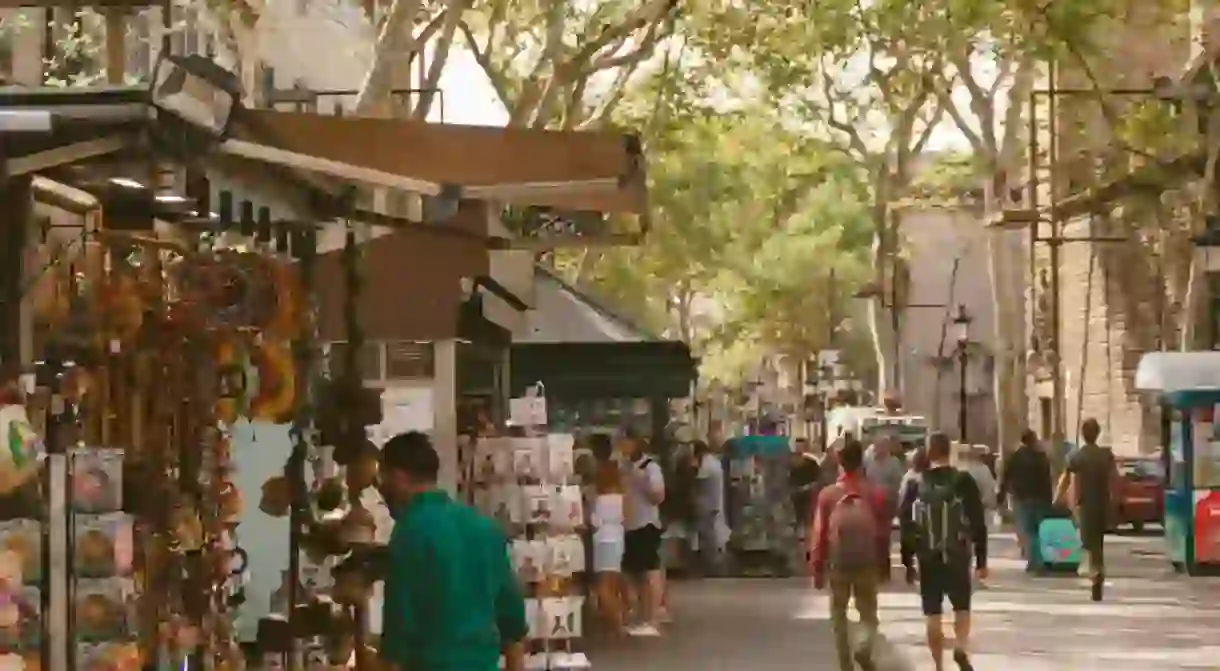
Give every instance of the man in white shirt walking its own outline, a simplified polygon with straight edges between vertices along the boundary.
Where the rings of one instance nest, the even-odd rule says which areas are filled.
[[[659,507],[665,498],[665,485],[663,472],[659,463],[645,452],[643,439],[628,430],[621,437],[621,450],[626,460],[624,477],[625,525],[625,548],[623,566],[629,603],[635,603],[640,619],[626,630],[632,636],[656,636],[660,633],[657,625],[661,607],[663,580],[660,554],[662,535],[662,527]]]

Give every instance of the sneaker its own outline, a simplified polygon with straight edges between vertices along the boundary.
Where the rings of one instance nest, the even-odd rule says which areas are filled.
[[[666,609],[661,609],[657,615],[657,619],[658,623],[663,624],[673,624],[673,617],[670,612]]]
[[[959,649],[954,651],[953,656],[954,661],[957,665],[960,671],[974,671],[974,668],[971,663],[968,654],[964,651]]]
[[[655,625],[647,624],[643,624],[626,628],[626,632],[629,636],[636,637],[658,637],[662,634]]]

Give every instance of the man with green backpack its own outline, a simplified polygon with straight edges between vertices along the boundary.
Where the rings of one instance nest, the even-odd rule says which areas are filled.
[[[987,578],[987,529],[984,510],[978,485],[971,476],[950,466],[951,444],[946,434],[938,432],[929,436],[927,450],[930,466],[919,478],[910,480],[902,494],[899,515],[902,532],[901,553],[908,583],[913,583],[918,575],[922,608],[926,621],[927,642],[937,671],[942,671],[945,644],[942,617],[945,598],[949,600],[954,612],[954,660],[961,671],[973,671],[969,656],[969,640],[971,623],[972,573],[980,579]]]

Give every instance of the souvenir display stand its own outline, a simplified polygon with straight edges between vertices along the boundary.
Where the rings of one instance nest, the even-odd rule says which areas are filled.
[[[731,556],[740,572],[746,575],[791,575],[803,555],[802,547],[798,540],[788,481],[790,451],[786,436],[739,436],[728,442],[726,452],[728,482],[726,495],[727,521],[732,531],[730,543]]]
[[[271,223],[269,212],[243,202],[240,222],[234,218],[232,198],[222,193],[218,219],[205,221],[208,232],[188,241],[104,229],[99,216],[82,228],[83,251],[69,263],[51,264],[33,288],[40,365],[27,379],[29,405],[41,413],[47,456],[41,476],[10,492],[9,500],[26,500],[28,512],[0,522],[0,565],[11,563],[5,598],[17,604],[18,623],[7,628],[0,612],[0,644],[6,653],[23,656],[25,669],[51,668],[129,670],[148,668],[243,669],[246,661],[234,638],[234,614],[241,602],[246,559],[236,530],[243,499],[233,483],[229,428],[240,419],[283,422],[296,412],[297,365],[290,355],[292,341],[304,338],[302,288],[291,250],[309,256],[315,244],[313,232]],[[210,211],[207,190],[196,195],[202,211]],[[36,463],[23,455],[19,465]]]
[[[511,424],[521,429],[520,435],[508,437],[481,437],[476,445],[472,488],[476,507],[501,523],[510,539],[510,556],[516,573],[525,590],[527,619],[530,627],[527,668],[536,671],[569,671],[592,668],[586,654],[578,650],[583,630],[585,596],[579,578],[586,569],[585,546],[580,534],[585,526],[582,491],[575,479],[573,435],[564,433],[547,433],[546,400],[541,393],[532,393],[527,397],[510,400]]]

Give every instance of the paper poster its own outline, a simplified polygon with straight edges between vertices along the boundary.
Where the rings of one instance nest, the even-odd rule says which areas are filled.
[[[524,426],[535,427],[547,425],[547,407],[545,397],[535,396],[509,399],[509,405],[510,423],[517,426]]]
[[[433,401],[433,390],[428,387],[402,387],[400,388],[388,388],[382,393],[383,419],[381,426],[385,428],[389,436],[409,431],[431,432],[435,424]]]

